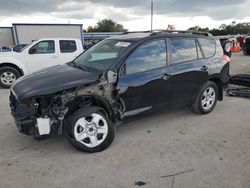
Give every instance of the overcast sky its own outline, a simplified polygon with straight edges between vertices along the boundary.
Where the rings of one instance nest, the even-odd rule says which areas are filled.
[[[90,25],[94,26],[98,20],[106,18],[112,19],[117,22],[124,25],[124,27],[130,30],[146,30],[150,29],[150,0],[76,0],[72,1],[62,0],[0,0],[0,26],[11,26],[12,23],[75,23],[83,24],[84,29]],[[190,27],[198,25],[202,27],[218,28],[223,23],[229,24],[233,21],[242,22],[250,22],[250,0],[154,0],[154,29],[166,29],[169,24],[174,24],[177,29],[187,29]]]

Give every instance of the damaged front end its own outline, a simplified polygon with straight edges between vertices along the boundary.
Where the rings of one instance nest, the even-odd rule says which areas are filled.
[[[233,96],[244,97],[250,98],[250,75],[246,74],[237,74],[239,75],[232,76],[229,82],[230,85],[226,92],[229,96]]]
[[[20,101],[15,95],[13,90],[10,95],[10,101],[11,111],[14,118],[19,131],[25,134],[30,135],[46,135],[51,133],[55,131],[61,132],[62,128],[60,128],[63,120],[68,110],[67,106],[63,106],[60,98],[56,96],[50,95],[52,96],[47,96],[33,97],[26,99]]]
[[[37,135],[59,134],[63,134],[63,128],[65,125],[66,119],[72,114],[79,109],[86,108],[93,106],[98,106],[104,108],[111,121],[115,123],[119,123],[124,113],[125,108],[120,98],[115,90],[114,83],[116,82],[117,76],[113,71],[109,71],[104,78],[96,82],[90,84],[77,87],[54,93],[54,94],[30,97],[25,99],[20,100],[13,89],[11,92],[10,97],[10,103],[12,114],[16,122],[16,124],[20,132],[28,135],[39,136]]]

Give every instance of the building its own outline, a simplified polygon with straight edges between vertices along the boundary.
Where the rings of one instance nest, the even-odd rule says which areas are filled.
[[[84,39],[83,40],[82,24],[31,24],[15,23],[11,26],[13,27],[5,28],[0,28],[2,32],[1,34],[0,32],[0,47],[5,46],[13,46],[19,44],[28,44],[35,40],[43,38],[77,38],[83,41]]]
[[[6,47],[13,46],[14,44],[14,40],[12,27],[0,27],[0,48],[2,47]]]

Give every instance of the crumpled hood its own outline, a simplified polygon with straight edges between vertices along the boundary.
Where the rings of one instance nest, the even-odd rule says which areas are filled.
[[[95,82],[99,79],[99,73],[88,72],[65,63],[64,65],[60,65],[48,68],[42,70],[21,78],[17,80],[17,82],[12,86],[12,90],[16,96],[19,100],[23,100],[23,99],[35,96],[46,95],[52,94],[58,92],[76,87],[88,85]]]

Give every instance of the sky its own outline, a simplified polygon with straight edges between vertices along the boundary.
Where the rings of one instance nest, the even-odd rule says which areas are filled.
[[[111,19],[120,24],[130,31],[146,30],[150,30],[150,4],[151,0],[74,0],[70,1],[66,0],[0,0],[0,26],[11,26],[12,23],[62,23],[83,24],[83,28],[87,29],[88,26],[94,26],[98,21],[106,18]],[[166,29],[169,24],[175,25],[176,29],[184,30],[197,25],[202,27],[217,28],[222,24],[229,24],[233,21],[240,22],[250,22],[250,14],[248,13],[250,9],[250,0],[154,0],[154,16],[153,29]]]

